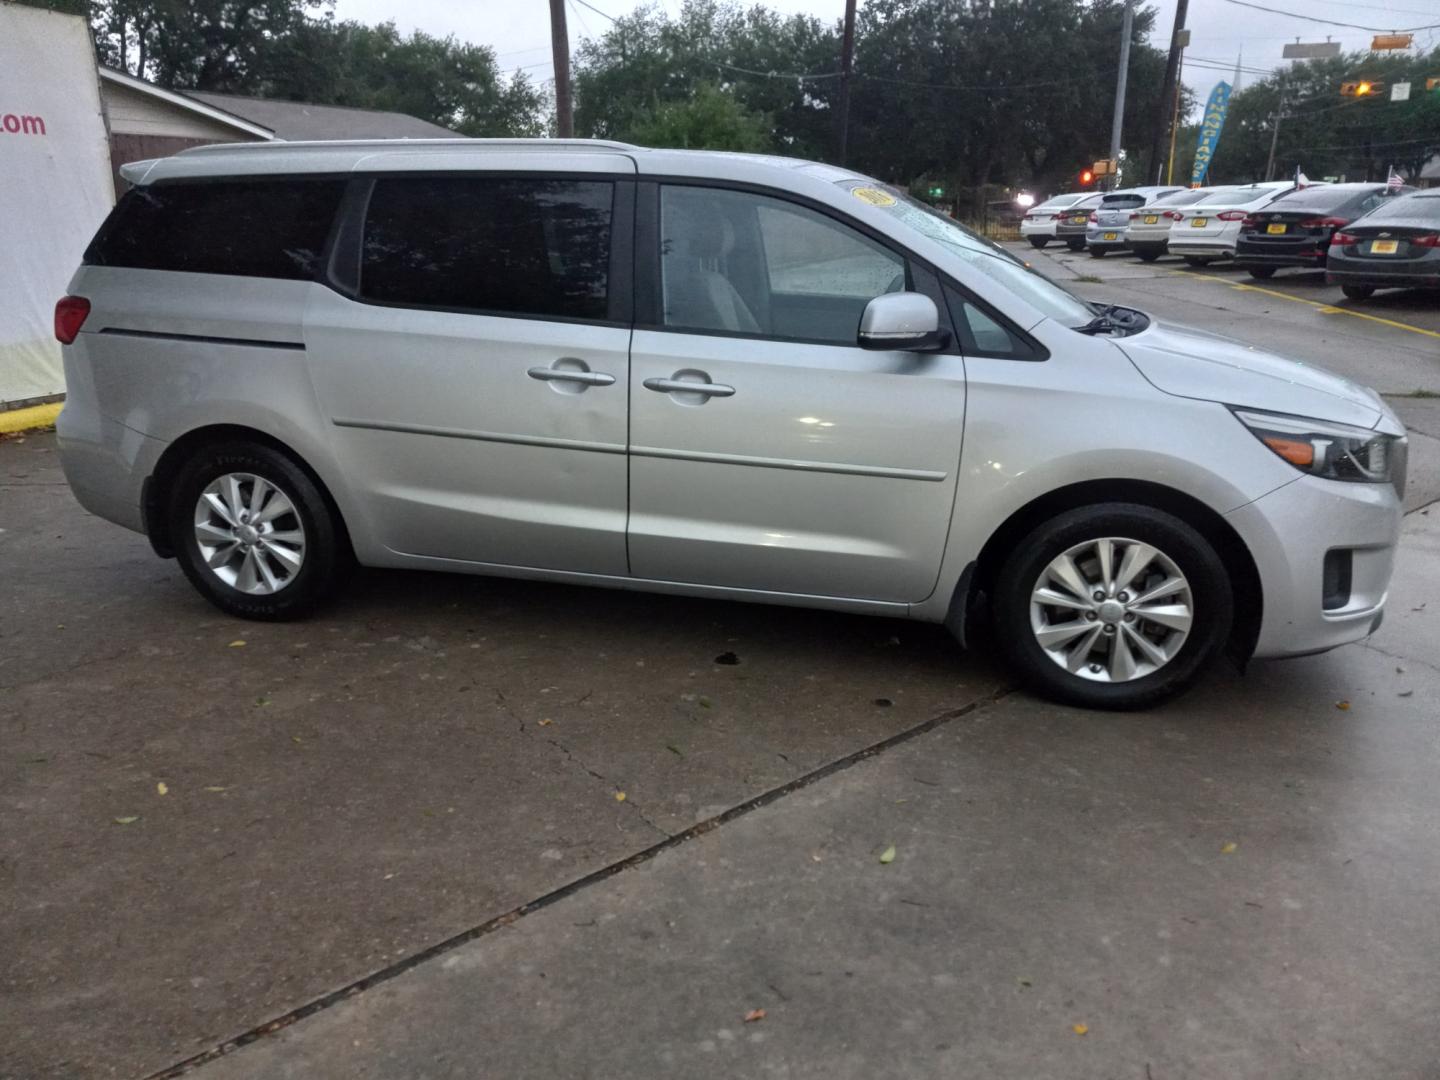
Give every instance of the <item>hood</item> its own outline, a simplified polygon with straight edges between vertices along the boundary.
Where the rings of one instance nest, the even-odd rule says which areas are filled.
[[[1178,396],[1373,428],[1389,410],[1374,391],[1325,370],[1252,347],[1242,342],[1194,328],[1154,322],[1139,335],[1114,341],[1147,380],[1163,392]]]

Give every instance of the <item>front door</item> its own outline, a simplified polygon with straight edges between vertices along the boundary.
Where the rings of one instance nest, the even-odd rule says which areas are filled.
[[[788,593],[914,603],[930,595],[937,579],[955,495],[964,417],[965,385],[960,355],[861,350],[855,343],[859,319],[868,299],[907,286],[916,271],[901,254],[830,214],[774,196],[691,184],[661,185],[657,199],[642,198],[638,213],[658,215],[657,241],[636,255],[652,262],[654,325],[637,327],[632,344],[629,556],[636,577]]]
[[[628,275],[631,186],[612,177],[381,175],[369,190],[353,297],[318,288],[307,309],[305,338],[322,407],[331,422],[336,451],[382,544],[399,553],[485,563],[622,575],[627,572],[625,550],[629,287],[612,279]]]

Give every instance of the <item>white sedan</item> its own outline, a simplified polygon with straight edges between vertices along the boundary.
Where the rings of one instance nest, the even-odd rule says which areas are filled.
[[[1292,181],[1274,181],[1230,188],[1225,195],[1182,208],[1172,214],[1168,237],[1168,251],[1180,255],[1190,265],[1202,266],[1219,259],[1233,258],[1242,223],[1247,216],[1285,193],[1294,189]]]
[[[1056,230],[1059,221],[1065,217],[1063,211],[1085,198],[1089,193],[1082,192],[1062,194],[1052,197],[1042,204],[1031,208],[1024,216],[1020,225],[1021,236],[1029,241],[1035,248],[1044,248],[1048,242],[1057,238]]]
[[[1179,209],[1206,201],[1216,201],[1233,189],[1222,187],[1208,187],[1195,189],[1185,189],[1165,196],[1131,213],[1125,236],[1125,246],[1132,253],[1145,262],[1153,261],[1167,252],[1171,224],[1180,218]]]

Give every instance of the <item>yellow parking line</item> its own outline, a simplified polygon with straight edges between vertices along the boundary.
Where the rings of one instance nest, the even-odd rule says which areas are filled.
[[[54,403],[0,412],[0,433],[10,434],[53,425],[61,409],[61,402]]]
[[[1170,271],[1170,273],[1190,278],[1217,282],[1241,291],[1250,291],[1281,299],[1297,302],[1314,307],[1322,314],[1341,314],[1367,320],[1429,337],[1440,338],[1440,333],[1398,321],[1348,309],[1258,286],[1236,281],[1216,275],[1189,273],[1182,271]]]

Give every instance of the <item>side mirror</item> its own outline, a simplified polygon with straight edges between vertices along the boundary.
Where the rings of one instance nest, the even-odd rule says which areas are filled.
[[[940,329],[938,308],[930,297],[914,292],[886,293],[871,299],[864,310],[859,326],[857,340],[859,347],[871,350],[929,351],[944,347],[949,341],[949,331]]]

